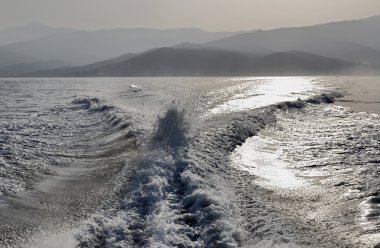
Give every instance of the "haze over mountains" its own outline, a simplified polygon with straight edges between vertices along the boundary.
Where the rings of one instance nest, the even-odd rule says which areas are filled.
[[[137,54],[129,54],[119,58],[105,61],[85,66],[58,69],[54,70],[37,72],[24,75],[24,76],[41,77],[106,77],[110,76],[117,77],[136,77],[149,76],[154,77],[159,76],[163,77],[168,76],[235,76],[270,75],[274,76],[291,75],[324,75],[366,73],[372,73],[372,67],[364,66],[307,53],[297,51],[284,53],[276,53],[266,56],[262,56],[246,55],[225,50],[207,49],[165,48],[159,48],[145,53]]]
[[[120,29],[91,31],[84,31],[58,32],[57,34],[44,36],[29,40],[25,40],[2,46],[0,46],[0,50],[20,53],[34,58],[40,61],[53,60],[57,59],[65,62],[69,65],[83,65],[96,62],[118,56],[127,53],[141,52],[148,49],[157,48],[164,46],[172,46],[184,42],[188,42],[203,43],[222,38],[232,35],[237,33],[220,32],[216,33],[209,32],[194,28],[159,30],[143,28],[138,28],[134,29]]]
[[[23,41],[27,41],[46,36],[53,35],[57,35],[72,32],[76,30],[65,28],[55,28],[45,25],[37,23],[32,23],[25,26],[10,28],[4,30],[0,30],[0,45],[5,45],[17,42]]]
[[[213,76],[246,75],[325,75],[363,73],[377,73],[380,66],[380,15],[365,19],[338,22],[306,27],[283,28],[265,31],[227,33],[213,33],[194,28],[162,30],[146,29],[122,29],[94,31],[90,32],[51,28],[34,24],[11,31],[7,30],[0,32],[0,44],[6,43],[13,39],[18,41],[0,46],[0,76]],[[2,38],[5,34],[14,32],[6,38]]]
[[[260,31],[237,35],[214,41],[208,43],[205,45],[245,53],[252,53],[266,55],[275,52],[284,52],[294,50],[298,50],[317,54],[323,56],[327,56],[358,63],[376,64],[380,64],[380,16],[376,16],[361,20],[345,21],[325,24],[308,27],[284,28],[266,31]]]

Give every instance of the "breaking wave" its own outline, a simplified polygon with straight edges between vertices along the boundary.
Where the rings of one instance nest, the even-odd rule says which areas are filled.
[[[87,227],[78,233],[79,247],[224,247],[250,247],[258,240],[249,236],[252,231],[242,219],[237,200],[229,181],[228,156],[236,147],[265,127],[276,123],[276,111],[294,108],[302,108],[309,104],[331,103],[341,94],[335,93],[319,95],[310,99],[277,104],[259,111],[253,111],[249,114],[232,114],[231,119],[224,128],[216,130],[212,128],[206,129],[191,137],[188,132],[190,128],[189,124],[186,120],[186,112],[176,105],[170,106],[164,115],[158,118],[155,130],[152,134],[150,141],[139,149],[138,156],[128,162],[125,177],[129,178],[120,190],[122,197],[120,208],[115,214],[98,216],[88,222]]]
[[[235,149],[264,128],[276,124],[277,114],[281,111],[304,108],[311,104],[331,103],[342,94],[336,93],[318,95],[308,99],[280,103],[259,109],[236,113],[229,113],[219,120],[217,116],[198,127],[191,127],[185,110],[174,103],[163,115],[159,117],[152,133],[139,133],[123,128],[132,126],[132,121],[116,108],[108,105],[98,98],[86,98],[73,100],[71,108],[80,113],[86,112],[89,116],[94,115],[98,121],[95,126],[101,128],[100,137],[107,133],[107,139],[101,141],[105,144],[111,143],[111,146],[105,145],[106,150],[114,150],[119,143],[121,137],[131,137],[135,140],[134,155],[124,159],[123,169],[118,176],[119,183],[115,189],[114,197],[117,203],[111,207],[106,207],[95,213],[71,233],[76,247],[192,247],[196,248],[207,247],[229,248],[236,247],[272,247],[274,243],[284,245],[278,247],[307,247],[308,242],[298,242],[293,230],[281,222],[274,212],[254,198],[254,192],[249,195],[244,181],[229,164],[230,155]],[[263,212],[271,216],[268,220],[259,214]],[[248,214],[243,208],[242,205],[251,210]],[[103,157],[116,155],[108,152]],[[124,146],[119,152],[126,152]],[[257,211],[251,207],[256,207],[261,210]]]
[[[136,139],[138,132],[132,128],[131,118],[125,113],[115,107],[107,105],[98,98],[84,98],[75,100],[68,106],[49,108],[38,114],[20,117],[6,121],[0,121],[0,195],[13,196],[28,189],[33,189],[33,185],[45,177],[54,174],[52,167],[66,167],[76,159],[96,156],[104,151],[109,150],[109,145],[120,146],[116,141],[122,139]],[[90,147],[97,147],[90,152]]]
[[[121,209],[115,218],[104,218],[94,226],[94,223],[89,224],[89,228],[86,233],[91,233],[91,236],[79,235],[80,247],[108,246],[137,247],[238,247],[241,241],[241,234],[236,222],[236,215],[224,190],[216,188],[205,188],[204,180],[218,180],[214,178],[204,178],[196,171],[209,165],[196,164],[188,155],[189,138],[187,133],[188,125],[185,120],[185,112],[173,105],[163,116],[159,117],[156,130],[152,136],[151,144],[141,147],[140,155],[132,162],[136,169],[135,180],[123,186],[126,191],[121,204]]]

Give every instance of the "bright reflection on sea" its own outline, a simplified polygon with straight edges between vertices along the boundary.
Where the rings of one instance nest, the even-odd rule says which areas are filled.
[[[316,79],[303,77],[267,77],[265,78],[248,78],[236,79],[235,81],[241,82],[241,84],[233,86],[225,91],[230,91],[231,97],[226,101],[221,103],[209,111],[213,114],[241,111],[245,110],[258,108],[277,103],[285,101],[291,101],[296,100],[299,98],[304,99],[311,95],[311,92],[317,90]]]
[[[296,176],[288,167],[285,161],[280,159],[280,154],[277,150],[277,146],[276,141],[271,139],[268,137],[263,138],[259,136],[254,136],[246,140],[247,141],[241,146],[236,148],[232,156],[232,160],[236,167],[258,177],[257,183],[264,187],[270,188],[275,187],[287,189],[298,188],[308,185],[306,181]]]

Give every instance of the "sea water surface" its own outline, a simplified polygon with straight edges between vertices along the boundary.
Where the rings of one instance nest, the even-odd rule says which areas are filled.
[[[291,247],[373,247],[380,242],[380,102],[380,77],[245,77],[241,78],[84,78],[0,79],[0,247]]]

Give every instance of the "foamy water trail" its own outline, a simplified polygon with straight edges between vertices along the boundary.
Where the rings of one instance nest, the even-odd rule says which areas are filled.
[[[370,247],[377,243],[379,227],[378,196],[379,183],[377,179],[378,151],[378,132],[380,123],[378,115],[354,112],[345,107],[326,105],[304,105],[305,111],[282,111],[277,114],[277,122],[275,126],[269,127],[262,131],[260,136],[252,137],[234,152],[232,159],[236,168],[254,175],[257,184],[272,191],[271,204],[291,215],[295,205],[302,204],[302,211],[295,214],[302,219],[306,219],[317,226],[323,226],[323,221],[327,218],[331,218],[329,224],[334,226],[336,235],[342,239],[348,235],[352,237],[354,247]],[[314,98],[305,101],[311,103],[320,103]],[[337,224],[343,220],[351,225],[343,225]],[[329,98],[324,98],[329,102]]]
[[[229,100],[222,103],[210,110],[211,114],[217,114],[240,111],[259,108],[286,101],[293,101],[299,99],[305,99],[311,96],[320,90],[315,80],[311,78],[289,77],[280,77],[278,78],[262,78],[242,79],[243,83],[236,86],[232,86],[223,93],[231,91],[232,95]]]
[[[69,102],[34,115],[29,122],[25,119],[2,119],[0,135],[5,137],[1,149],[0,163],[11,165],[17,161],[21,167],[2,167],[19,181],[1,181],[13,197],[3,198],[8,205],[1,214],[8,223],[0,225],[1,238],[9,238],[11,246],[36,247],[254,247],[266,248],[271,247],[368,247],[375,243],[378,224],[377,142],[378,116],[352,112],[348,109],[331,105],[341,94],[335,92],[319,94],[318,81],[302,78],[261,78],[225,83],[223,90],[209,92],[209,85],[181,104],[172,104],[157,117],[157,106],[168,105],[173,99],[163,101],[163,92],[156,93],[144,84],[139,92],[117,91],[118,96],[125,98],[124,106],[95,94],[85,97],[68,97]],[[15,223],[10,222],[13,209],[23,209]],[[50,172],[43,175],[31,165],[39,164]],[[22,185],[29,183],[35,188],[29,191],[27,187],[12,189],[9,185]],[[134,102],[147,113],[136,114],[136,106],[127,107]],[[164,92],[181,93],[163,83]],[[20,171],[25,171],[32,177],[16,177]],[[275,87],[283,90],[270,92]],[[18,198],[20,192],[26,193]],[[191,86],[200,87],[201,83]]]
[[[135,176],[138,180],[132,182],[133,190],[126,194],[122,203],[123,212],[122,217],[125,223],[134,223],[121,230],[120,226],[107,230],[106,244],[110,246],[118,245],[144,247],[298,247],[307,247],[320,238],[317,230],[300,231],[295,225],[288,225],[292,222],[282,215],[274,199],[269,205],[260,195],[258,202],[256,192],[245,185],[245,175],[235,171],[231,167],[229,155],[250,137],[268,126],[277,126],[282,113],[299,113],[313,105],[332,103],[342,94],[334,93],[317,95],[304,100],[288,101],[282,102],[249,114],[231,115],[231,120],[226,122],[225,126],[216,130],[210,126],[193,134],[191,140],[188,133],[189,128],[184,111],[172,107],[160,118],[152,135],[152,142],[145,146],[135,161],[137,170]],[[326,247],[330,242],[328,238],[324,238],[319,247]],[[289,173],[296,182],[304,180]],[[255,179],[255,187],[260,186],[259,180]],[[288,165],[283,167],[284,171],[288,172]],[[340,118],[339,114],[333,114],[334,117]],[[252,193],[242,192],[243,188]],[[341,236],[346,230],[340,229]],[[323,130],[329,130],[327,126]],[[266,163],[260,163],[261,167]],[[264,218],[263,213],[267,214]]]
[[[236,223],[238,216],[233,207],[228,196],[228,189],[224,188],[220,178],[215,175],[210,175],[206,178],[196,171],[210,165],[195,163],[187,154],[188,147],[187,126],[183,112],[172,106],[163,117],[159,119],[156,131],[152,138],[152,142],[143,148],[140,155],[133,161],[138,169],[132,183],[124,186],[129,188],[122,200],[122,208],[115,217],[95,219],[93,223],[89,223],[88,235],[79,235],[80,247],[90,247],[98,245],[128,247],[173,247],[177,246],[184,247],[237,247],[242,243],[240,230]],[[211,187],[204,180],[219,182]]]

